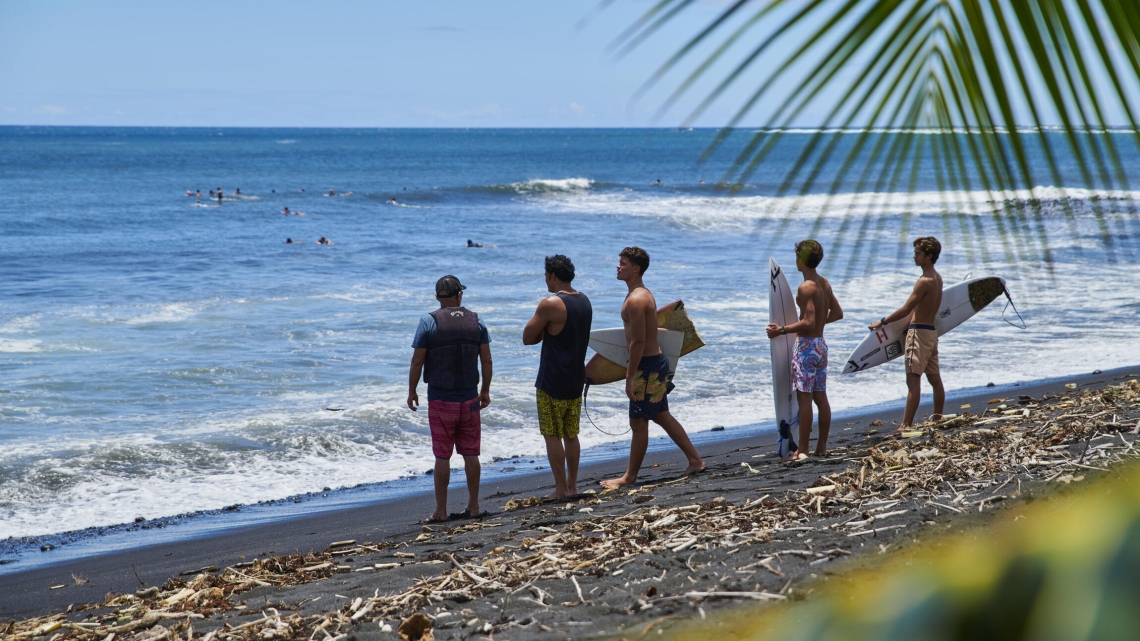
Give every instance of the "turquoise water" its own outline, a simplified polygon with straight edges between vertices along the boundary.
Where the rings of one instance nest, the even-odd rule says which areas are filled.
[[[617,326],[624,286],[613,278],[617,254],[626,244],[646,247],[653,260],[645,279],[660,303],[682,298],[709,346],[683,359],[670,406],[690,431],[764,423],[773,415],[767,341],[767,258],[792,266],[791,243],[810,233],[828,250],[822,271],[831,278],[848,318],[829,328],[832,404],[840,410],[893,400],[906,394],[898,362],[851,377],[838,376],[842,361],[864,335],[866,324],[900,305],[916,275],[906,238],[933,233],[947,247],[938,265],[948,281],[989,272],[1006,277],[1030,329],[1020,331],[1004,323],[997,302],[942,342],[944,379],[954,389],[1140,364],[1140,292],[1134,283],[1138,229],[1129,194],[1073,190],[1073,214],[1063,211],[1056,188],[1010,195],[1022,212],[1003,220],[1011,231],[1002,237],[984,193],[936,194],[932,176],[922,174],[915,197],[889,199],[872,194],[775,197],[782,170],[807,135],[790,135],[781,154],[740,192],[727,196],[712,186],[725,166],[695,162],[714,132],[655,130],[295,130],[43,128],[0,127],[0,538],[31,536],[202,510],[420,474],[432,464],[426,417],[404,407],[411,339],[419,316],[432,308],[434,279],[453,272],[469,286],[465,302],[487,320],[496,364],[491,406],[484,414],[483,458],[542,454],[532,396],[539,349],[521,345],[521,329],[544,294],[543,256],[564,252],[578,265],[576,285],[594,301],[595,328]],[[591,415],[607,431],[620,431],[626,419],[619,388],[591,391]],[[217,189],[228,194],[220,206],[200,206],[185,191]],[[587,447],[617,440],[587,426],[582,439]],[[1025,259],[1044,242],[1051,251],[1051,263]],[[1138,174],[1137,153],[1126,150],[1127,170]],[[1111,254],[1103,250],[1105,229],[1114,240]],[[465,249],[467,238],[486,247]]]

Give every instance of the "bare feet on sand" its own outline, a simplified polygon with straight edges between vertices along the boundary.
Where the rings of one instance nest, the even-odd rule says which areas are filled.
[[[699,460],[695,463],[690,463],[683,473],[684,476],[686,476],[697,473],[703,472],[707,467],[703,460]]]
[[[896,437],[900,436],[902,432],[907,431],[911,429],[911,425],[900,425],[897,429],[887,435],[888,438],[892,437]]]
[[[628,474],[617,478],[600,481],[601,486],[606,489],[616,489],[616,488],[634,484],[636,481],[636,477],[629,478]]]

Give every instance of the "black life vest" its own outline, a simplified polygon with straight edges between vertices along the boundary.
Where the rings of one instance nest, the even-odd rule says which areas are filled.
[[[479,382],[478,360],[481,334],[476,313],[461,307],[444,307],[430,313],[436,322],[437,328],[425,362],[424,380],[428,385],[442,389],[462,390],[477,387]]]

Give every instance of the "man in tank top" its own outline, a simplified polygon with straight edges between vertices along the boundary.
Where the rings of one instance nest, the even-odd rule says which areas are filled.
[[[555,481],[555,490],[549,497],[576,496],[580,449],[578,438],[582,395],[585,378],[585,357],[592,321],[592,306],[586,295],[573,289],[571,283],[575,275],[574,264],[564,254],[545,258],[545,278],[547,290],[553,294],[540,302],[533,317],[524,328],[523,343],[528,346],[542,342],[539,370],[535,385],[540,431],[545,440],[548,458]]]
[[[407,406],[417,412],[419,401],[417,390],[421,374],[427,383],[429,424],[435,458],[434,477],[436,509],[425,523],[436,523],[453,519],[482,517],[478,497],[481,471],[479,462],[481,435],[480,410],[490,405],[489,387],[492,375],[492,362],[487,329],[478,314],[462,306],[464,287],[455,276],[447,275],[436,282],[436,295],[440,308],[421,317],[413,342],[414,351],[410,367]],[[450,515],[446,509],[452,452],[457,452],[463,457],[469,497],[466,510]]]

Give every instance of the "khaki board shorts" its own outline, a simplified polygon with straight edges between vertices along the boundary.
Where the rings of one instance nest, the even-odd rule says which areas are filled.
[[[536,396],[540,433],[545,436],[551,436],[561,439],[569,439],[576,438],[579,433],[580,414],[582,398],[568,399],[557,399],[552,397],[540,388],[536,388]]]
[[[908,329],[905,341],[904,356],[907,374],[916,374],[939,375],[938,338],[936,330],[924,329]]]

